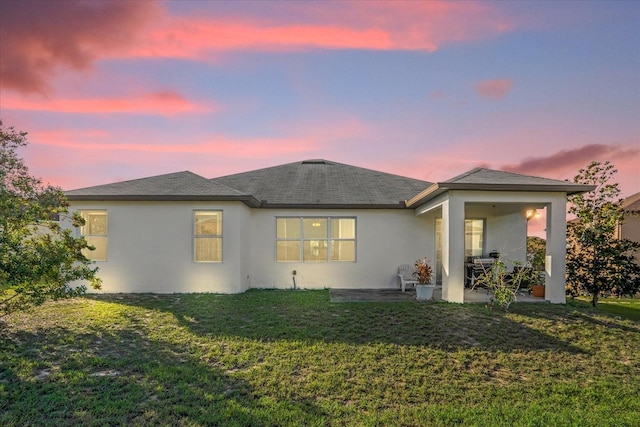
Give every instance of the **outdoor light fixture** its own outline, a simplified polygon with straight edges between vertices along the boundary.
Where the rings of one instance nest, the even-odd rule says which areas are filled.
[[[538,213],[537,209],[526,210],[526,219],[529,220],[536,218],[540,216],[540,213]]]
[[[317,221],[315,221],[312,223],[312,227],[320,227],[321,225],[321,223]]]

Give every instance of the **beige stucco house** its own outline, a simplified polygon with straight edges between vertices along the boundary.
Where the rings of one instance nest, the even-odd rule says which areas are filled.
[[[506,260],[525,261],[528,210],[547,208],[547,226],[546,301],[565,303],[566,195],[592,190],[591,186],[479,168],[443,182],[433,183],[325,160],[306,160],[208,180],[189,171],[67,191],[72,211],[80,211],[88,223],[79,231],[97,249],[88,254],[98,264],[104,292],[198,292],[239,293],[251,288],[398,288],[397,267],[423,257],[433,261],[445,301],[464,302],[465,262],[469,256],[500,252]]]
[[[623,239],[627,239],[636,242],[640,243],[640,191],[630,196],[623,200],[622,205],[624,212],[624,221],[618,227],[618,236]],[[636,252],[636,259],[639,264],[640,262],[640,252]]]

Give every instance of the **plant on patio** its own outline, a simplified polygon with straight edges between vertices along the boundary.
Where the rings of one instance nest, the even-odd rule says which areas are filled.
[[[532,267],[525,267],[518,261],[513,262],[514,268],[512,273],[508,272],[506,266],[505,261],[501,258],[497,258],[489,270],[488,268],[476,281],[474,286],[484,286],[493,294],[489,304],[490,307],[497,306],[506,311],[517,296],[518,291],[532,281],[537,274]]]
[[[417,279],[420,284],[430,284],[432,280],[433,275],[433,271],[431,266],[430,266],[427,258],[416,260],[414,264],[414,269],[413,276]]]
[[[419,283],[416,286],[416,298],[419,300],[429,300],[432,298],[435,285],[431,283],[433,275],[433,270],[428,261],[427,258],[417,260],[414,264],[414,269],[413,276],[416,277]]]

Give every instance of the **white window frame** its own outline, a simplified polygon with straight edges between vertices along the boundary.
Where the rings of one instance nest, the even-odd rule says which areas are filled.
[[[486,218],[465,218],[465,245],[464,243],[465,259],[469,256],[480,256],[486,254]],[[467,255],[468,248],[466,244],[467,238],[468,236],[466,230],[467,226],[467,222],[471,222],[473,221],[481,221],[482,225],[482,232],[480,236],[482,240],[482,246],[483,247],[479,248],[482,253],[474,255],[471,252],[471,255]],[[473,251],[473,248],[469,248],[469,250]],[[473,239],[473,237],[470,238]]]
[[[274,257],[276,262],[281,263],[338,263],[357,262],[357,217],[351,216],[329,216],[312,215],[308,216],[279,216],[275,217],[275,238]],[[331,260],[331,254],[333,241],[341,242],[342,241],[354,241],[354,260]],[[350,219],[354,221],[354,238],[332,238],[332,220]],[[294,219],[298,220],[300,229],[299,234],[299,238],[278,238],[278,219]],[[304,220],[315,219],[326,221],[327,227],[327,232],[325,237],[305,237],[304,232]],[[304,253],[305,242],[326,242],[326,259],[318,260],[305,260]],[[278,250],[278,242],[287,242],[299,242],[299,256],[297,260],[279,260],[277,252]]]
[[[223,263],[223,247],[224,243],[223,234],[223,226],[224,222],[223,217],[223,210],[209,209],[199,209],[193,211],[192,219],[193,221],[192,235],[193,245],[192,243],[193,250],[193,254],[192,256],[193,262],[200,263]],[[220,239],[220,253],[219,260],[197,260],[197,241],[200,239]],[[212,214],[214,213],[220,215],[220,234],[196,234],[196,223],[198,214]]]
[[[95,255],[95,251],[87,250],[82,250],[85,257],[92,261],[99,262],[106,262],[108,259],[108,246],[109,220],[108,211],[105,209],[81,209],[79,212],[81,216],[85,221],[85,225],[80,226],[80,236],[85,238],[104,238],[105,246],[104,254],[105,253],[104,259],[97,259],[91,255]],[[104,234],[86,233],[88,227],[86,224],[89,220],[89,214],[103,214],[105,217],[106,229]]]

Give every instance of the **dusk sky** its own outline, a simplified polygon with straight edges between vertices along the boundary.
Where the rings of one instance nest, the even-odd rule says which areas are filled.
[[[558,179],[571,178],[592,160],[611,160],[619,170],[618,181],[625,196],[640,191],[640,1],[494,2],[391,1],[316,2],[190,1],[0,1],[0,117],[5,125],[29,132],[30,145],[21,152],[33,174],[50,183],[69,189],[186,170],[209,178],[306,159],[320,158],[437,182],[479,166]]]

